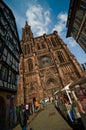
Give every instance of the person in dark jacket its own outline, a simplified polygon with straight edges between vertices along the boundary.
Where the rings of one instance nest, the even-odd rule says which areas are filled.
[[[12,128],[14,124],[14,112],[12,107],[10,105],[9,114],[9,122],[10,128]]]
[[[22,130],[26,130],[27,122],[27,115],[24,105],[22,105],[21,108],[19,115],[19,119],[20,125],[22,129]]]

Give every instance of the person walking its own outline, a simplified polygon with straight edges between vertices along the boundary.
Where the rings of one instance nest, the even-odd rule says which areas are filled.
[[[36,113],[39,109],[39,102],[37,100],[35,101]]]
[[[9,125],[11,129],[14,125],[14,112],[12,107],[10,105],[9,114]]]
[[[21,105],[21,109],[19,115],[19,122],[22,129],[22,130],[26,130],[27,123],[27,119],[28,119],[26,111],[24,105]]]
[[[16,109],[17,121],[18,124],[19,122],[19,115],[21,107],[22,106],[17,106]]]

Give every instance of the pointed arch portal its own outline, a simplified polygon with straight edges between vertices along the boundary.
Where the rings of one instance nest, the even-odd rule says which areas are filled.
[[[55,79],[52,77],[48,78],[48,80],[46,82],[46,91],[48,96],[53,96],[53,94],[57,89],[57,83],[56,79]]]

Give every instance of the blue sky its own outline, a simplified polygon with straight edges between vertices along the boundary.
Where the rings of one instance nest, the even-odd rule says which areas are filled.
[[[72,37],[70,38],[66,38],[67,29],[66,26],[68,11],[69,5],[69,1],[71,0],[4,0],[4,1],[12,10],[14,14],[16,21],[17,26],[20,39],[21,41],[22,31],[22,26],[23,28],[27,19],[28,23],[31,27],[34,37],[36,37],[44,34],[44,33],[48,34],[53,33],[54,30],[58,31],[58,33],[63,40],[67,45],[69,49],[73,54],[80,64],[86,62],[86,55],[84,51],[82,49],[75,41]]]

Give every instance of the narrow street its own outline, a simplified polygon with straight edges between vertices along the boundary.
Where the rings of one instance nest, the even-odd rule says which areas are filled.
[[[86,130],[86,0],[22,0],[0,0],[0,130]]]
[[[55,108],[53,104],[50,104],[46,107],[48,108],[46,108],[40,112],[39,113],[36,117],[28,126],[27,130],[30,130],[32,127],[32,130],[72,130],[72,129],[65,121],[58,112]]]

